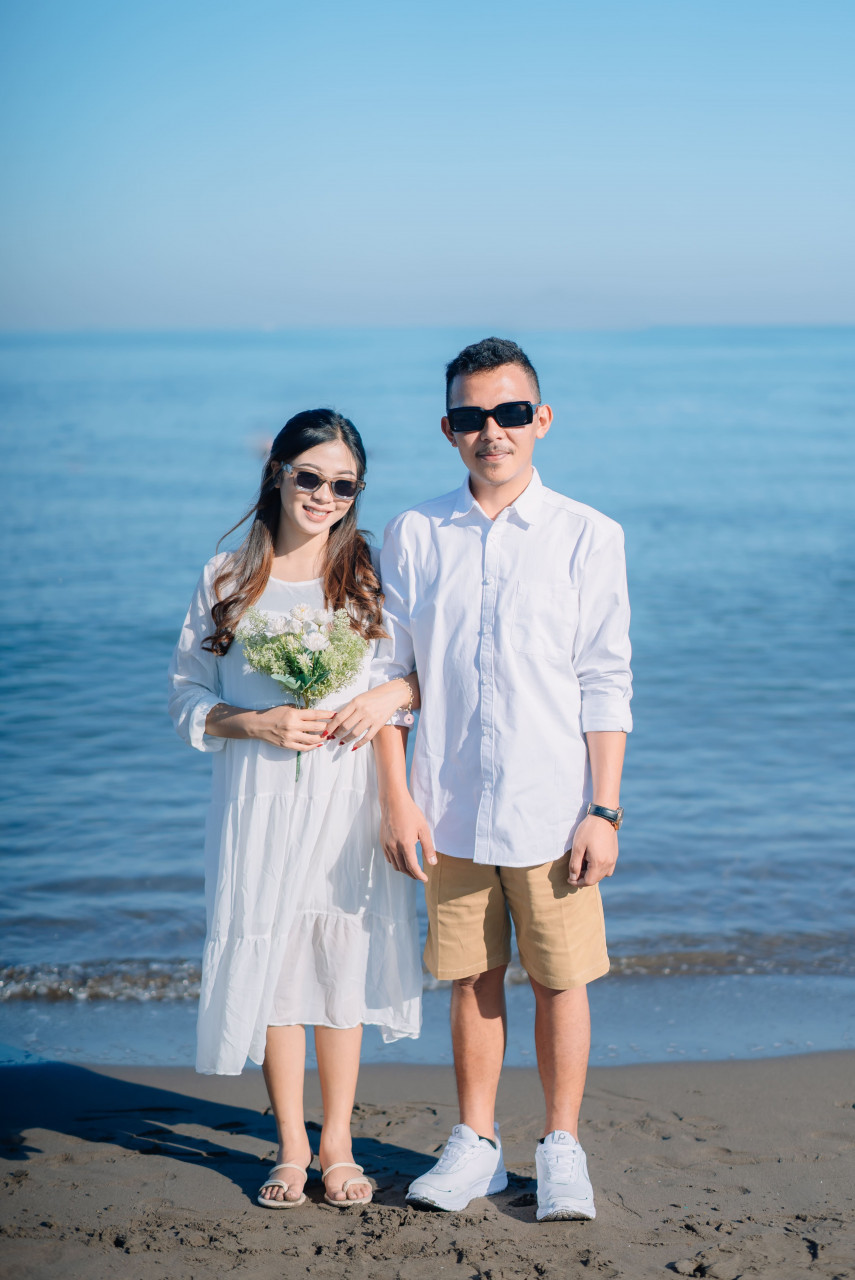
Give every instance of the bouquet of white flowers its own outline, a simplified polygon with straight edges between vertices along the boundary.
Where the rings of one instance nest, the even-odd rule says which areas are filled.
[[[293,607],[288,614],[270,617],[253,608],[247,609],[236,635],[251,669],[269,675],[294,697],[295,702],[306,708],[345,687],[356,677],[368,650],[368,642],[354,630],[346,610],[315,609],[305,603]],[[299,780],[301,752],[297,752],[296,776]]]

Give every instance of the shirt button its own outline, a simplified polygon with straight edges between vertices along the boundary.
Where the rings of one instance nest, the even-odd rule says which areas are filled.
[[[486,576],[483,581],[483,585],[491,585],[493,581],[492,577]]]

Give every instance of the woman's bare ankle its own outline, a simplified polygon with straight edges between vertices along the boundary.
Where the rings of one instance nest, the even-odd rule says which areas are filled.
[[[297,1163],[304,1167],[308,1167],[314,1156],[307,1139],[304,1144],[287,1143],[279,1145],[276,1156],[276,1163],[289,1162]]]
[[[348,1125],[332,1129],[325,1125],[321,1133],[319,1156],[322,1171],[340,1163],[344,1167],[333,1169],[328,1179],[324,1179],[327,1194],[334,1199],[363,1199],[371,1184],[361,1185],[359,1181],[358,1167],[354,1161],[352,1146],[352,1136]],[[356,1180],[346,1193],[342,1190],[344,1182],[350,1179]]]

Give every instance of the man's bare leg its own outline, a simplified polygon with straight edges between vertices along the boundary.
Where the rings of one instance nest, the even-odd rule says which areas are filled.
[[[495,1099],[506,1045],[507,1025],[504,985],[505,964],[478,975],[455,980],[452,987],[451,1008],[451,1032],[461,1121],[481,1136],[494,1140]]]
[[[578,1140],[578,1123],[586,1076],[590,1046],[590,1017],[586,986],[563,991],[550,989],[530,978],[536,1001],[535,1040],[538,1066],[546,1104],[546,1121],[543,1137],[557,1129],[568,1131]]]

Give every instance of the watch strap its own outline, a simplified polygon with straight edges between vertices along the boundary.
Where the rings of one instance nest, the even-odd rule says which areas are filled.
[[[624,811],[623,808],[612,809],[592,803],[588,804],[587,815],[600,817],[611,823],[617,831],[622,824]]]

